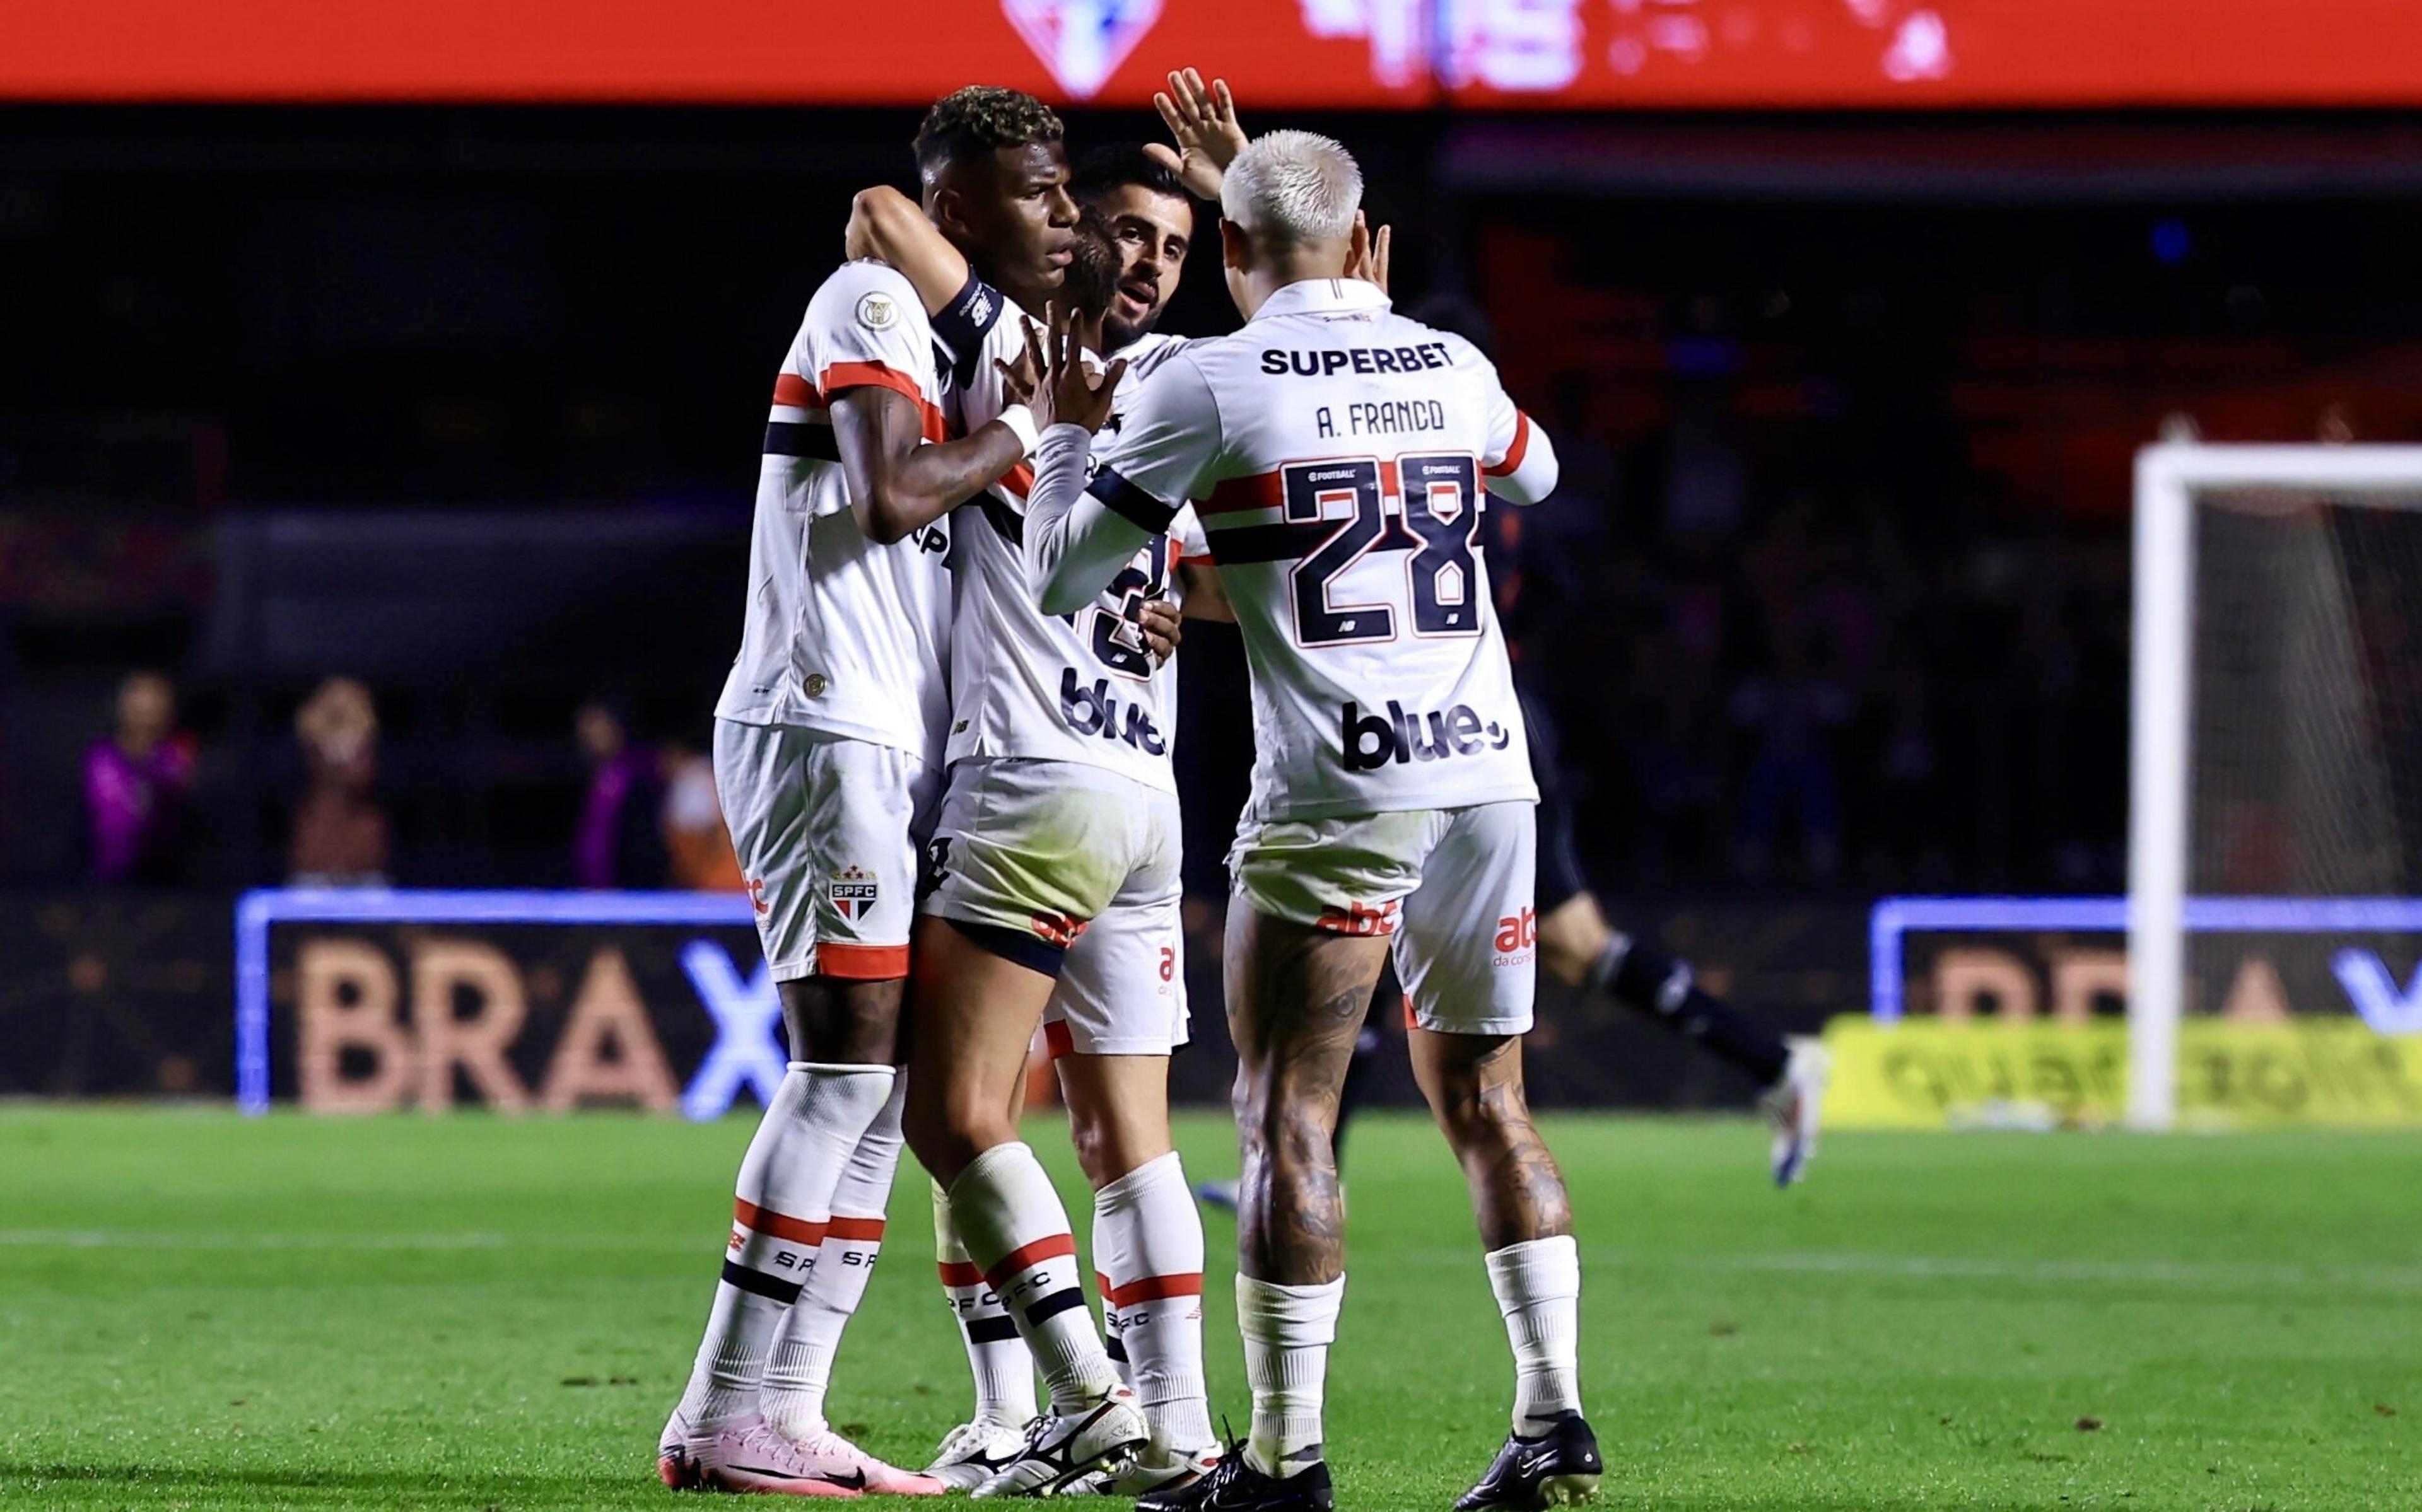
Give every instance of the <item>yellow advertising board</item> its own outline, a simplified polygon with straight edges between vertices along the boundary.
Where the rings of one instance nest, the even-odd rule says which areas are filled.
[[[1888,1024],[1863,1015],[1836,1017],[1823,1033],[1833,1065],[1824,1108],[1829,1128],[1914,1129],[1976,1126],[2094,1127],[2119,1123],[2126,1102],[2127,1050],[2125,1021],[2103,1018],[2087,1022],[1907,1020]],[[2179,1025],[2178,1094],[2181,1127],[2223,1128],[2300,1125],[2422,1127],[2422,1035],[2383,1037],[2357,1019],[2333,1017],[2269,1023],[2191,1017]]]

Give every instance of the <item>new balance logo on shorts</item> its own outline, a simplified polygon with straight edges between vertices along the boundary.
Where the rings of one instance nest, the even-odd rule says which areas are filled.
[[[1357,772],[1375,771],[1392,762],[1430,761],[1507,748],[1512,732],[1498,721],[1486,721],[1468,705],[1457,704],[1446,709],[1409,713],[1392,698],[1384,717],[1376,713],[1363,714],[1358,703],[1345,703],[1341,717],[1341,752],[1347,771]]]
[[[829,895],[835,910],[842,918],[863,918],[873,906],[878,896],[878,883],[873,875],[861,867],[853,865],[836,875],[829,887]]]
[[[1332,933],[1358,936],[1392,936],[1396,928],[1399,902],[1392,900],[1373,908],[1352,901],[1341,909],[1334,906],[1325,906],[1315,927]]]
[[[1089,688],[1080,682],[1074,667],[1064,669],[1061,687],[1060,710],[1066,723],[1079,734],[1124,741],[1155,756],[1167,754],[1167,740],[1144,709],[1131,702],[1125,706],[1123,725],[1120,701],[1111,694],[1108,678],[1095,678]]]

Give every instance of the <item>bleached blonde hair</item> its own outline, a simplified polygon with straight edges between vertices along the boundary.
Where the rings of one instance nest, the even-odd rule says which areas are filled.
[[[1362,174],[1349,151],[1332,138],[1301,130],[1272,131],[1250,142],[1227,167],[1221,192],[1222,213],[1257,239],[1286,244],[1348,238],[1362,197]]]

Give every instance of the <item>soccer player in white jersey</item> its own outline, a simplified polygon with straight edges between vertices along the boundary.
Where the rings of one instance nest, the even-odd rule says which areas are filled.
[[[1237,1302],[1253,1402],[1250,1442],[1199,1483],[1140,1500],[1139,1508],[1327,1512],[1331,1498],[1321,1427],[1321,1390],[1345,1285],[1331,1128],[1343,1074],[1381,963],[1392,950],[1409,1005],[1414,1069],[1466,1176],[1518,1370],[1513,1433],[1461,1508],[1533,1507],[1593,1495],[1603,1466],[1578,1400],[1579,1265],[1563,1179],[1526,1113],[1519,1048],[1532,1021],[1534,953],[1523,923],[1534,887],[1533,787],[1509,667],[1475,540],[1487,500],[1531,503],[1553,488],[1555,454],[1469,344],[1393,315],[1381,290],[1346,277],[1361,176],[1345,149],[1322,136],[1281,131],[1247,147],[1225,175],[1221,233],[1229,288],[1248,323],[1235,335],[1190,345],[1144,382],[1098,456],[1076,425],[1047,431],[1025,527],[1037,600],[1051,614],[1087,603],[1135,551],[1191,501],[1245,637],[1255,703],[1257,769],[1234,849],[1226,968],[1243,1172]],[[1057,413],[1079,423],[1104,410],[1056,331],[1047,380]]]
[[[659,1442],[659,1474],[673,1488],[848,1496],[869,1489],[936,1495],[947,1488],[865,1457],[826,1425],[822,1401],[841,1332],[866,1286],[900,1146],[899,1021],[920,847],[940,793],[951,627],[946,513],[1023,461],[1037,428],[1014,389],[990,424],[946,442],[943,387],[930,325],[917,293],[893,269],[852,262],[819,288],[776,381],[759,485],[743,646],[718,704],[715,748],[717,784],[795,1058],[742,1162],[727,1256],[692,1378]],[[1077,214],[1062,188],[1056,120],[1045,135],[1031,117],[952,96],[938,104],[920,140],[920,158],[984,137],[983,193],[967,195],[1009,278],[1035,298],[1060,280]]]
[[[1190,513],[1138,554],[1101,601],[1070,618],[1041,616],[1030,600],[1019,539],[1025,486],[1015,474],[961,518],[950,792],[935,843],[937,889],[925,906],[982,943],[1051,977],[1044,1032],[1065,1095],[1079,1161],[1095,1191],[1093,1255],[1113,1363],[1137,1393],[1152,1439],[1128,1469],[1079,1476],[1073,1489],[1136,1496],[1201,1475],[1217,1457],[1201,1363],[1202,1225],[1169,1132],[1167,1057],[1186,1037],[1178,822],[1169,748],[1174,737],[1174,666],[1156,670],[1134,638],[1138,616],[1186,582],[1188,613],[1224,615]],[[1193,231],[1193,207],[1172,171],[1138,148],[1102,148],[1079,162],[1071,187],[1086,213],[1061,302],[1096,317],[1120,309],[1122,326],[1102,345],[1158,358],[1183,344],[1146,336],[1177,282]],[[978,1395],[974,1416],[949,1436],[928,1473],[954,1485],[980,1486],[1020,1456],[1034,1406],[1031,1357],[997,1292],[959,1248],[945,1191],[936,1185],[936,1237],[942,1281],[966,1341]],[[897,192],[873,189],[857,196],[848,246],[897,265],[919,288],[947,345],[1004,359],[1023,349],[1026,320],[928,220]],[[1091,874],[1121,848],[1084,838],[1140,817],[1140,861],[1111,892]],[[1004,400],[997,367],[980,361],[955,400],[971,427]]]

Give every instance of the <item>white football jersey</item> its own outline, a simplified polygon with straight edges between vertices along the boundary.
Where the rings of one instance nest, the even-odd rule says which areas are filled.
[[[1187,554],[1201,559],[1206,548],[1190,511],[1183,512],[1136,553],[1095,601],[1067,616],[1046,616],[1037,608],[1023,553],[1024,514],[1032,471],[1023,463],[956,515],[957,577],[951,730],[946,759],[1011,757],[1075,761],[1112,770],[1148,786],[1174,792],[1171,757],[1177,710],[1174,662],[1156,668],[1135,625],[1143,602],[1156,598],[1176,599],[1175,569]],[[981,330],[961,320],[940,332],[945,351],[974,352],[975,360],[956,359],[946,387],[959,433],[970,433],[999,414],[1004,395],[995,359],[1013,363],[1025,343],[1020,310],[998,294],[956,302],[992,313]],[[1132,394],[1133,364],[1120,394]]]
[[[826,405],[843,392],[869,385],[891,388],[917,402],[928,443],[946,437],[931,323],[907,279],[884,264],[859,260],[838,269],[817,290],[775,382],[756,500],[743,644],[716,707],[718,717],[747,724],[791,725],[901,749],[938,768],[947,723],[952,603],[948,523],[940,521],[892,545],[877,545],[863,535],[851,509]]]
[[[1046,606],[1081,592],[1137,532],[1156,532],[1191,500],[1244,636],[1252,678],[1257,757],[1248,819],[1304,818],[1536,799],[1525,736],[1483,557],[1480,514],[1492,492],[1518,504],[1543,498],[1556,478],[1552,447],[1505,395],[1494,367],[1466,341],[1392,314],[1384,293],[1364,282],[1322,279],[1283,288],[1235,335],[1186,344],[1137,390],[1116,432],[1097,438],[1084,499],[1063,497],[1074,472],[1059,427],[1045,450],[1034,548]]]

